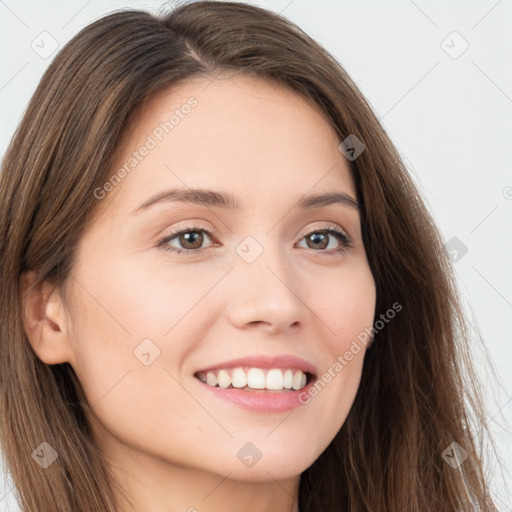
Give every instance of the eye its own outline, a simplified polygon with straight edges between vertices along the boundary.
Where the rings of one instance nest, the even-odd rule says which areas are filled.
[[[164,250],[174,252],[179,254],[184,252],[193,253],[197,252],[200,250],[205,238],[203,233],[206,233],[210,239],[213,235],[209,230],[196,226],[188,226],[180,230],[172,233],[171,233],[158,242],[158,246],[165,246]],[[181,249],[173,247],[167,244],[175,239],[182,245]]]
[[[343,253],[352,246],[352,241],[347,233],[336,227],[329,225],[310,232],[299,241],[305,240],[306,244],[306,248],[310,248],[325,255],[334,255]],[[207,229],[197,226],[188,226],[178,231],[173,232],[167,235],[157,243],[157,247],[163,247],[165,251],[170,251],[178,254],[185,253],[192,254],[202,251],[205,238],[204,233],[210,240],[214,234]],[[338,247],[330,247],[331,243],[330,237],[338,241]],[[176,239],[182,248],[177,248],[169,244]]]
[[[310,231],[301,241],[305,239],[307,248],[322,249],[321,252],[327,255],[336,255],[344,252],[349,248],[353,246],[350,238],[347,233],[336,227],[331,226],[327,226]],[[329,237],[334,237],[339,242],[338,246],[334,248],[330,247],[328,251],[323,250],[329,248],[330,242]]]

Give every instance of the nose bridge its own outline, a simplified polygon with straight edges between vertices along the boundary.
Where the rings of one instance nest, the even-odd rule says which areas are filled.
[[[292,266],[287,264],[283,248],[276,237],[267,234],[248,236],[239,243],[235,250],[234,268],[230,278],[232,283],[230,294],[229,314],[233,323],[239,327],[247,323],[262,322],[270,324],[274,330],[284,328],[291,325],[300,320],[301,309],[303,305],[296,289],[300,281],[294,278]]]

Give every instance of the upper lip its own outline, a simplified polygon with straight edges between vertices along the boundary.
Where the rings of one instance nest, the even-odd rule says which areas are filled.
[[[201,369],[195,373],[204,373],[215,370],[220,369],[234,368],[244,366],[260,368],[298,368],[304,372],[308,372],[315,376],[317,372],[315,366],[303,359],[293,355],[281,355],[277,356],[259,355],[254,355],[217,363]]]

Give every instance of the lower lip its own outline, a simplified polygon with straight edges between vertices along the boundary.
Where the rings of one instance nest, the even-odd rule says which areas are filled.
[[[277,412],[277,413],[289,411],[305,404],[299,400],[299,396],[304,399],[308,394],[309,388],[313,386],[316,379],[314,379],[303,388],[297,391],[291,391],[273,392],[262,390],[248,391],[232,388],[222,388],[210,386],[195,378],[202,386],[218,397],[246,409],[261,412]]]

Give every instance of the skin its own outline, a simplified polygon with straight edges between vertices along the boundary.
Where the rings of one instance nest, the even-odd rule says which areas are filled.
[[[362,241],[359,212],[345,205],[335,204],[300,212],[292,208],[303,194],[340,191],[357,198],[347,161],[338,148],[340,141],[325,119],[305,99],[282,87],[259,79],[234,75],[216,79],[194,79],[153,98],[137,116],[127,132],[114,170],[121,166],[159,124],[193,95],[199,104],[101,201],[79,244],[76,262],[65,285],[66,297],[45,283],[28,301],[26,330],[34,350],[47,365],[68,361],[78,375],[93,411],[91,418],[94,437],[137,510],[165,511],[236,512],[242,506],[247,512],[296,511],[300,474],[316,460],[344,423],[358,389],[365,350],[361,350],[310,403],[285,414],[253,412],[213,397],[192,374],[203,367],[226,360],[256,354],[293,354],[311,362],[321,375],[347,350],[356,336],[374,321],[375,286]],[[176,202],[161,203],[136,214],[130,213],[151,196],[173,187],[210,189],[232,193],[244,206],[240,212]],[[211,238],[206,233],[197,255],[175,254],[158,245],[160,238],[191,225],[214,232]],[[347,232],[354,246],[334,255],[326,254],[342,244],[334,235],[328,235],[329,247],[308,245],[306,235],[317,232],[327,224]],[[250,235],[262,246],[263,253],[250,265],[235,252],[237,244]],[[133,354],[136,347],[147,337],[160,349],[160,355],[147,367]],[[263,457],[249,469],[235,455],[248,442],[255,443]],[[166,247],[191,248],[175,238]],[[119,512],[130,510],[124,500]]]

